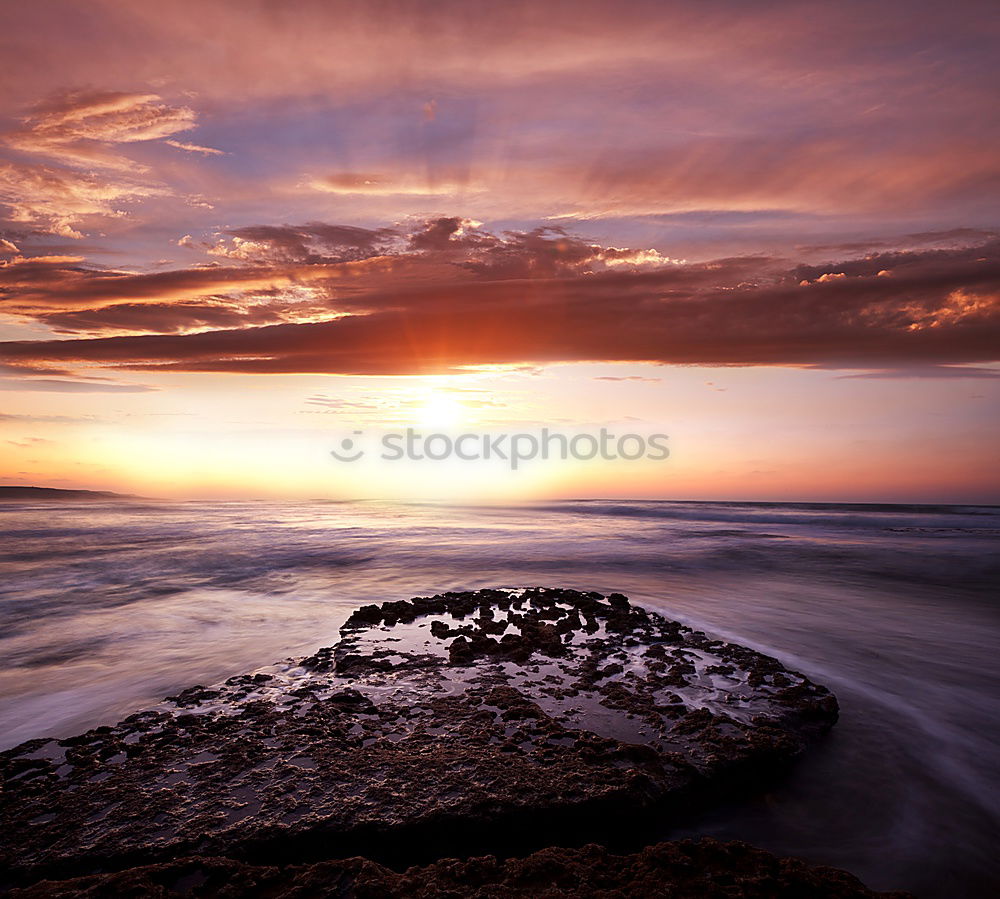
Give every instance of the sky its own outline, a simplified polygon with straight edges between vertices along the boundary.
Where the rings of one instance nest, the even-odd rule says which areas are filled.
[[[192,498],[359,498],[497,501],[563,497],[1000,503],[1000,9],[995,2],[547,2],[159,2],[12,0],[0,39],[0,482]],[[383,459],[383,439],[410,429],[420,434],[561,435],[667,435],[669,458],[532,458],[515,469],[505,459]],[[353,463],[331,456],[347,440],[364,455]]]

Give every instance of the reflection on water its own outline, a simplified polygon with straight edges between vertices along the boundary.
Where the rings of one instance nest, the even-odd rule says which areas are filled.
[[[993,844],[1000,829],[1000,562],[1000,508],[690,503],[581,502],[479,509],[361,503],[0,505],[0,737],[5,747],[39,735],[66,735],[121,716],[196,682],[205,684],[331,643],[348,612],[361,603],[488,586],[538,584],[629,593],[636,600],[703,629],[761,648],[834,689],[843,715],[833,734],[768,795],[745,800],[687,823],[682,833],[713,833],[849,869],[877,888],[907,888],[926,896],[980,895],[1000,880]]]

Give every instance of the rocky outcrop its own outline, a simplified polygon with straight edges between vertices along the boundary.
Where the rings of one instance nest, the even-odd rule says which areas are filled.
[[[717,640],[634,606],[624,596],[549,589],[456,593],[359,608],[344,625],[339,642],[306,658],[237,677],[212,687],[195,686],[149,710],[70,739],[32,741],[0,755],[4,881],[15,884],[167,862],[194,854],[278,867],[363,854],[392,863],[430,861],[447,845],[451,854],[536,848],[561,839],[598,838],[609,828],[634,827],[647,809],[668,816],[708,790],[755,782],[786,763],[837,719],[837,703],[828,691],[759,652]]]
[[[254,865],[223,858],[191,858],[57,883],[47,882],[13,892],[10,899],[118,899],[122,896],[258,897],[269,899],[319,899],[330,897],[362,899],[433,899],[437,897],[531,897],[572,897],[704,899],[708,897],[749,897],[753,899],[905,899],[907,893],[874,893],[848,873],[833,868],[813,866],[795,858],[779,858],[743,843],[707,839],[656,844],[634,854],[617,855],[594,843],[578,849],[547,848],[524,858],[498,860],[493,856],[445,860],[399,873],[366,859],[355,858],[282,868]]]

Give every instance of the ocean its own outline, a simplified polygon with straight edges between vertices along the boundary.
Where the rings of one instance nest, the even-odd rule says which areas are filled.
[[[839,725],[765,795],[743,797],[650,835],[656,839],[708,834],[847,869],[876,889],[909,889],[924,897],[984,896],[1000,881],[1000,507],[612,501],[608,500],[479,507],[352,502],[1,503],[0,516],[0,749],[40,736],[67,736],[117,719],[193,684],[205,685],[335,642],[340,624],[360,604],[483,587],[543,585],[629,594],[633,601],[710,633],[763,650],[835,691],[842,709]]]

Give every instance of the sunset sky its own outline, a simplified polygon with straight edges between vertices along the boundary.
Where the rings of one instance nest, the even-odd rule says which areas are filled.
[[[1000,502],[1000,6],[995,2],[368,2],[16,0],[4,4],[0,49],[0,483],[115,490],[165,497],[361,497],[499,500],[575,496],[773,500]],[[517,472],[484,463],[337,463],[329,454],[345,435],[407,428],[528,432],[544,426],[572,433],[601,429],[670,435],[668,462],[537,462]]]

